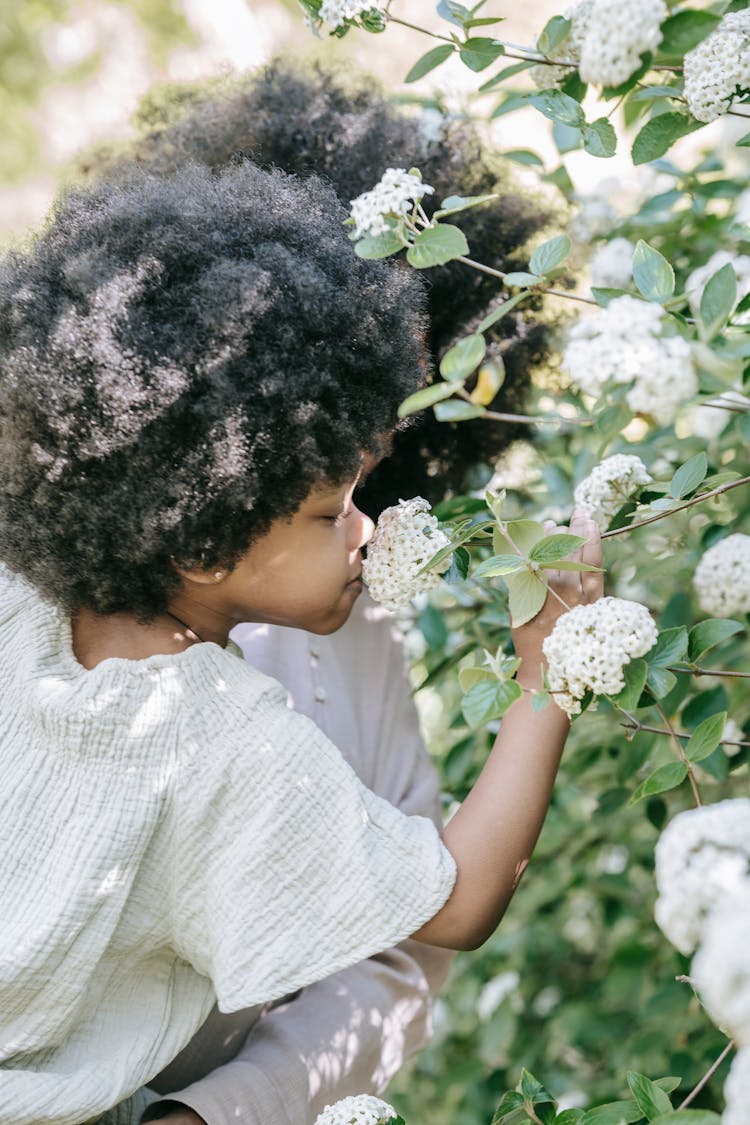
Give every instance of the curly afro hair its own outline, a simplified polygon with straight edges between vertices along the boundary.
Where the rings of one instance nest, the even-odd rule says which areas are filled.
[[[358,260],[342,225],[345,213],[330,186],[242,162],[218,174],[198,164],[161,177],[140,170],[71,194],[59,204],[45,232],[25,251],[9,256],[0,266],[0,557],[66,610],[129,611],[146,620],[162,611],[180,584],[174,567],[230,567],[274,519],[292,514],[318,481],[341,482],[356,473],[362,451],[378,452],[376,437],[393,427],[399,402],[418,387],[424,369],[422,287],[411,274],[390,263]]]
[[[429,214],[445,195],[498,193],[498,199],[461,214],[459,221],[478,258],[501,270],[526,268],[525,247],[531,237],[552,221],[549,210],[512,183],[506,166],[486,150],[469,122],[444,120],[437,139],[420,128],[418,119],[393,105],[370,76],[345,68],[278,60],[258,72],[197,86],[168,86],[155,90],[142,105],[135,123],[140,133],[125,155],[114,160],[114,168],[126,168],[131,161],[164,174],[193,159],[217,170],[242,158],[304,176],[315,174],[329,179],[343,202],[372,187],[387,166],[419,167],[424,180],[437,190],[422,202]],[[479,462],[491,465],[511,441],[528,432],[524,427],[478,420],[455,424],[438,422],[431,411],[424,412],[396,436],[390,456],[371,474],[357,502],[373,516],[405,494],[421,494],[435,503],[448,493],[465,491]],[[429,340],[433,368],[450,345],[474,329],[491,304],[501,296],[496,279],[454,263],[427,272]],[[517,413],[525,395],[531,369],[546,360],[549,329],[538,317],[539,300],[505,317],[487,335],[490,358],[502,356],[507,379],[490,408]],[[79,170],[93,176],[107,166],[106,153],[82,161]]]

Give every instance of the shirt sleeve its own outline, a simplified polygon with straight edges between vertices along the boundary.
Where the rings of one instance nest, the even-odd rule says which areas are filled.
[[[282,997],[402,941],[438,911],[452,891],[456,866],[430,819],[406,815],[367,789],[316,725],[288,709],[281,688],[265,690],[248,706],[247,686],[235,672],[226,687],[221,709],[190,707],[192,751],[181,764],[175,792],[180,795],[176,811],[172,898],[173,939],[177,952],[213,981],[220,1009],[227,1012]]]

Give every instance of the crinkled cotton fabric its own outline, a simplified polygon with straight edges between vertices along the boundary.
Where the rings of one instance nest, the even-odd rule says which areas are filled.
[[[246,664],[234,645],[196,644],[183,653],[133,661],[109,659],[87,672],[73,656],[69,623],[23,582],[0,567],[0,703],[4,717],[1,761],[7,801],[0,829],[4,859],[0,872],[0,1100],[3,1125],[75,1125],[99,1117],[144,1085],[174,1057],[203,1022],[216,1001],[226,1013],[278,998],[401,941],[436,913],[452,890],[456,868],[431,820],[405,816],[366,789],[316,725],[288,709],[282,687]]]

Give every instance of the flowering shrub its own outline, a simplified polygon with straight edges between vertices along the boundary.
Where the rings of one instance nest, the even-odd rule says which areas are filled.
[[[428,409],[444,422],[508,420],[491,409],[503,365],[487,362],[486,330],[531,304],[552,309],[559,324],[557,353],[512,421],[530,432],[497,466],[478,464],[464,496],[448,496],[432,513],[448,540],[416,554],[408,590],[396,590],[402,564],[394,553],[380,571],[386,596],[401,604],[426,580],[432,588],[413,615],[414,674],[429,715],[446,786],[459,800],[475,781],[498,723],[519,694],[509,625],[531,619],[545,601],[548,570],[575,567],[576,537],[546,534],[544,519],[564,520],[575,502],[593,515],[603,532],[608,598],[563,614],[546,644],[546,687],[531,696],[534,708],[561,705],[575,720],[557,791],[537,852],[550,875],[525,888],[487,948],[457,962],[450,991],[438,1012],[436,1043],[395,1087],[405,1117],[441,1125],[517,1125],[600,1125],[620,1121],[708,1125],[747,1123],[750,1100],[750,995],[747,948],[750,935],[749,738],[750,485],[750,197],[746,187],[750,136],[750,16],[746,4],[583,0],[550,19],[528,48],[504,41],[502,19],[487,8],[440,0],[441,29],[405,77],[434,84],[426,107],[450,129],[459,113],[443,110],[438,69],[451,58],[477,74],[473,117],[486,116],[487,137],[562,203],[561,225],[508,272],[467,242],[461,213],[486,197],[463,195],[459,168],[453,196],[432,200],[414,172],[399,172],[408,193],[388,195],[377,185],[352,205],[354,250],[365,258],[401,254],[412,269],[450,266],[497,280],[497,298],[474,317],[472,332],[445,352],[433,380],[401,406],[403,417]],[[526,149],[505,151],[495,120],[529,106],[548,121],[555,157]],[[603,162],[617,151],[629,153],[632,169],[596,190],[575,183],[580,152]],[[397,2],[383,7],[381,30],[396,36],[401,16]],[[336,31],[369,30],[363,14]],[[544,1086],[521,1063],[548,1077]]]

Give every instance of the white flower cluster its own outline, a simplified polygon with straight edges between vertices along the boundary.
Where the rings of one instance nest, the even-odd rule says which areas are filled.
[[[595,0],[582,49],[579,70],[580,77],[585,82],[600,86],[616,86],[626,81],[640,66],[642,54],[654,50],[662,40],[660,25],[668,14],[665,0],[630,0],[626,5],[619,0]]]
[[[591,282],[594,287],[626,289],[632,280],[632,264],[634,245],[629,239],[622,237],[616,237],[598,248],[591,262]]]
[[[580,2],[564,12],[565,18],[570,21],[571,27],[567,37],[555,52],[555,57],[566,63],[573,64],[577,67],[580,62],[581,52],[588,28],[589,18],[597,0],[580,0]],[[529,76],[538,88],[543,89],[554,87],[559,88],[572,73],[573,67],[549,64],[538,64],[530,69]]]
[[[750,924],[750,877],[745,878],[745,887],[718,904],[708,915],[702,931],[700,945],[692,962],[691,973],[703,1004],[711,1017],[723,1031],[740,1042],[750,1045]]]
[[[564,15],[571,23],[570,33],[555,53],[561,62],[577,64],[581,80],[600,86],[615,86],[627,80],[640,66],[642,54],[656,48],[663,38],[659,26],[668,13],[665,0],[631,0],[626,5],[619,0],[582,0]],[[571,73],[571,67],[540,64],[531,69],[531,78],[539,88],[559,87]]]
[[[725,1103],[725,1109],[722,1118],[722,1125],[747,1125],[747,1114],[750,1103],[750,1044],[740,1048],[734,1059],[724,1087]]]
[[[738,797],[681,813],[672,819],[660,836],[655,850],[656,880],[659,895],[655,910],[656,921],[671,943],[683,954],[691,954],[700,942],[707,915],[723,900],[739,892],[750,889],[750,799]]]
[[[612,518],[632,494],[642,485],[649,483],[653,479],[638,456],[626,454],[616,454],[605,459],[593,469],[591,473],[576,486],[574,493],[575,505],[591,516],[601,531],[606,530]]]
[[[580,713],[582,697],[590,690],[595,695],[615,695],[626,685],[623,670],[633,657],[644,656],[656,642],[658,631],[647,608],[638,603],[614,597],[605,597],[591,604],[576,606],[558,619],[551,633],[543,642],[543,651],[548,663],[547,683],[555,701],[569,716]]]
[[[390,228],[385,219],[396,216],[399,220],[410,210],[413,203],[434,192],[434,188],[422,182],[419,177],[401,168],[388,168],[378,183],[371,189],[352,200],[350,213],[355,225],[354,238],[360,238],[366,235],[374,236],[382,233]]]
[[[656,905],[656,920],[670,941],[685,955],[697,949],[690,972],[705,1008],[720,1028],[740,1045],[725,1086],[726,1109],[722,1119],[723,1125],[746,1125],[750,1091],[750,964],[747,953],[750,943],[750,800],[738,797],[677,815],[664,830],[656,846],[656,877],[659,894]]]
[[[685,283],[685,292],[688,298],[691,310],[694,315],[698,315],[702,296],[707,283],[714,274],[726,264],[731,264],[737,279],[737,297],[738,301],[750,291],[750,256],[734,254],[725,250],[719,250],[703,265],[691,272]]]
[[[729,716],[725,723],[722,734],[722,741],[725,754],[729,757],[733,757],[740,753],[743,747],[733,744],[735,743],[745,741],[745,735],[743,731],[736,721]]]
[[[684,93],[691,113],[700,122],[710,122],[727,112],[736,98],[750,93],[750,9],[726,14],[712,33],[684,57]]]
[[[569,224],[569,232],[574,241],[585,244],[589,243],[595,239],[605,236],[620,222],[620,216],[617,209],[604,195],[602,190],[591,194],[577,197],[578,207]]]
[[[321,23],[327,23],[333,32],[345,24],[346,20],[355,20],[364,13],[370,11],[385,12],[379,0],[322,0],[317,20],[312,22],[318,27]]]
[[[362,1094],[346,1097],[331,1105],[326,1106],[316,1119],[315,1125],[381,1125],[398,1116],[396,1110],[389,1104],[381,1099],[371,1095]]]
[[[694,573],[694,586],[701,609],[709,615],[722,617],[750,611],[750,535],[735,533],[721,540],[705,552]]]
[[[677,336],[662,336],[663,311],[660,305],[625,295],[612,301],[605,309],[581,318],[570,331],[562,362],[572,381],[586,393],[598,399],[607,381],[632,385],[625,397],[632,411],[652,417],[658,424],[667,425],[673,421],[680,405],[695,394],[698,386],[689,342]]]
[[[396,609],[407,604],[417,594],[438,587],[442,578],[438,571],[419,572],[438,551],[450,543],[448,536],[439,528],[438,520],[430,512],[430,504],[420,496],[383,510],[363,561],[363,578],[373,599],[390,609]],[[450,560],[446,559],[441,570],[449,568]]]

